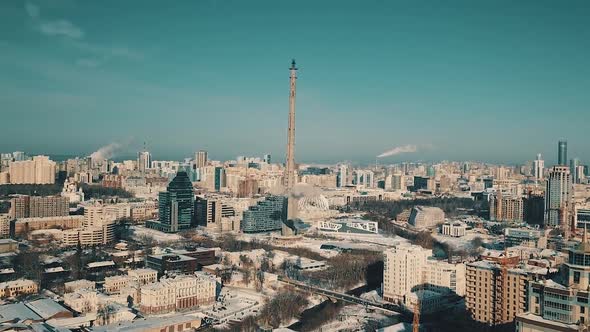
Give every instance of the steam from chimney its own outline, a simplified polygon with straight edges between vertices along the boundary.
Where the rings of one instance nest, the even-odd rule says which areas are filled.
[[[415,145],[407,145],[403,146],[397,147],[384,152],[377,156],[377,158],[381,158],[388,157],[396,155],[403,153],[413,153],[418,151],[418,147]]]
[[[111,159],[123,146],[122,144],[115,142],[114,142],[100,148],[96,151],[91,154],[90,157],[94,160],[102,160]]]

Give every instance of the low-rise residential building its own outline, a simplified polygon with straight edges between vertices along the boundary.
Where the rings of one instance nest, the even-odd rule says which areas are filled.
[[[4,282],[0,283],[0,298],[19,296],[19,295],[34,294],[38,293],[39,289],[38,283],[32,280],[24,279],[19,279],[17,280]]]
[[[79,313],[83,313],[96,312],[98,305],[98,296],[96,290],[91,289],[82,288],[84,289],[78,289],[72,292],[64,293],[64,303],[71,308]]]
[[[76,291],[80,289],[87,289],[94,290],[96,287],[96,283],[93,281],[88,280],[84,279],[81,279],[77,280],[64,283],[64,291],[67,293]]]
[[[13,253],[18,251],[18,242],[12,239],[0,239],[0,254],[5,253]]]
[[[74,215],[70,216],[42,217],[16,219],[14,229],[15,236],[22,236],[29,232],[36,230],[53,229],[62,229],[62,230],[78,228],[82,226],[84,220],[84,216]]]
[[[106,293],[111,294],[119,294],[123,288],[129,287],[130,283],[135,282],[140,285],[144,285],[156,282],[157,280],[157,271],[152,269],[147,268],[145,269],[128,270],[127,275],[123,275],[108,277],[105,278],[103,287]]]
[[[105,277],[103,287],[104,291],[108,294],[119,294],[120,290],[128,285],[133,280],[130,276],[126,275],[121,275],[117,276]]]
[[[142,269],[128,270],[128,275],[136,281],[141,285],[143,285],[156,282],[157,280],[157,271],[152,269],[146,268]]]

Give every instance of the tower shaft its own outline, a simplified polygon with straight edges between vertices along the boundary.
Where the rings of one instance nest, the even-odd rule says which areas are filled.
[[[290,84],[289,107],[288,137],[287,148],[285,177],[284,178],[284,185],[289,192],[293,187],[295,183],[295,158],[294,154],[295,146],[295,107],[296,89],[297,69],[295,65],[295,60],[293,60],[290,69]]]

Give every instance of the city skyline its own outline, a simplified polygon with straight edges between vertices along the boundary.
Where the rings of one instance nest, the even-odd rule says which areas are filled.
[[[584,20],[590,8],[586,2],[571,2],[566,5],[534,2],[506,3],[506,7],[457,1],[455,6],[386,4],[332,3],[316,4],[301,1],[296,8],[266,1],[251,5],[217,2],[185,3],[169,10],[174,23],[159,15],[154,3],[144,2],[139,16],[127,15],[137,8],[128,3],[115,10],[110,6],[39,1],[0,3],[0,19],[4,33],[0,39],[1,107],[7,110],[0,133],[0,151],[24,150],[30,154],[67,154],[88,155],[106,144],[128,142],[120,155],[134,155],[146,140],[149,149],[157,159],[180,159],[204,148],[216,159],[231,159],[238,155],[261,155],[267,152],[282,160],[285,156],[287,97],[287,68],[291,58],[299,59],[299,74],[297,162],[335,162],[345,160],[372,164],[376,156],[395,147],[416,146],[418,150],[380,159],[379,164],[423,160],[477,160],[502,163],[521,163],[541,153],[549,166],[557,162],[555,142],[563,138],[568,139],[570,158],[590,159],[589,152],[583,148],[585,123],[572,120],[587,112],[590,98],[584,91],[587,86],[590,49],[586,41],[590,29]]]

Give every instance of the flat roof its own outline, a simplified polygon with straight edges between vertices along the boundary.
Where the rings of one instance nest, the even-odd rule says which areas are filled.
[[[139,319],[129,322],[121,322],[116,325],[112,324],[111,325],[94,327],[92,331],[99,332],[108,332],[112,331],[117,332],[139,332],[148,329],[156,329],[172,325],[177,325],[199,320],[199,317],[183,315],[173,315],[175,316],[161,317],[154,317]]]
[[[6,322],[11,321],[16,319],[23,320],[33,320],[38,321],[42,320],[42,317],[26,306],[22,301],[18,303],[10,304],[0,306],[0,322]]]

